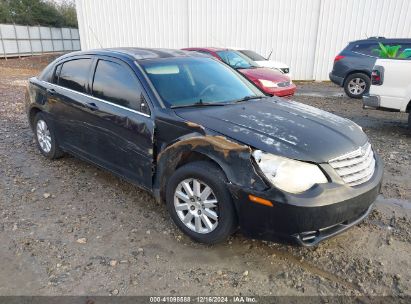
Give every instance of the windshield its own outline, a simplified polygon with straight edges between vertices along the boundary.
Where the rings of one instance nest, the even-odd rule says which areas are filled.
[[[204,104],[214,103],[218,104],[231,102],[251,96],[263,96],[265,95],[245,79],[230,68],[210,58],[190,57],[174,57],[172,58],[147,60],[139,62],[158,93],[167,106],[172,107],[203,103]]]
[[[253,51],[249,50],[242,50],[238,51],[240,52],[249,58],[254,61],[265,61],[268,60],[259,54]]]
[[[259,66],[258,65],[247,57],[239,52],[230,50],[225,50],[227,51],[219,51],[217,52],[218,56],[222,59],[222,61],[229,65],[233,68],[238,69],[246,69],[251,68]]]

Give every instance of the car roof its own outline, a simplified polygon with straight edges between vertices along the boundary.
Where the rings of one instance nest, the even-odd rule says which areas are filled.
[[[88,55],[116,55],[119,57],[123,56],[132,57],[135,61],[140,61],[148,59],[155,59],[175,57],[192,57],[192,53],[185,51],[176,49],[156,48],[148,48],[126,47],[119,48],[107,48],[97,49],[85,51],[80,51],[69,53],[63,56],[63,58],[75,56]]]
[[[228,50],[232,50],[228,48],[214,47],[191,47],[189,48],[184,48],[181,50],[201,50],[214,52]]]
[[[351,41],[350,44],[355,43],[363,43],[376,42],[395,43],[411,43],[411,39],[409,38],[394,38],[376,37],[370,37],[366,39],[354,40],[356,41]]]

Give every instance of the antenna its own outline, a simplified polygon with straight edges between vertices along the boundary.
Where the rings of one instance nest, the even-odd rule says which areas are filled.
[[[98,43],[100,47],[100,48],[104,48],[103,47],[99,40],[97,36],[89,25],[87,25],[89,29],[94,36]]]
[[[273,52],[273,49],[271,49],[271,50],[268,57],[267,56],[267,60],[269,60]]]

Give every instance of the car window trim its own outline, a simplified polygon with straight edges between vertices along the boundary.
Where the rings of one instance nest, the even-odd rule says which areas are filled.
[[[61,88],[68,91],[82,95],[105,103],[122,109],[141,115],[147,117],[151,117],[151,115],[132,109],[116,104],[106,100],[101,99],[91,95],[76,91],[59,85],[51,83],[46,81],[40,80],[40,81],[49,85],[54,86],[58,88]]]

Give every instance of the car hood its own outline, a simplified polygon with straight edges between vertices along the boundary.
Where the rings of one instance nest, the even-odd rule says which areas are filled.
[[[292,101],[283,101],[274,97],[255,101],[242,102],[234,105],[185,108],[175,109],[176,114],[185,120],[197,123],[210,130],[214,131],[253,148],[294,159],[320,163],[324,163],[334,158],[355,150],[366,143],[368,139],[359,126],[351,121],[313,107]]]
[[[268,60],[264,60],[266,61],[255,61],[257,64],[263,67],[274,68],[288,68],[290,67],[286,64],[281,62]]]
[[[278,71],[274,70],[270,68],[253,68],[251,69],[239,69],[238,71],[244,75],[248,78],[254,80],[260,79],[269,80],[277,83],[280,82],[287,82],[291,79],[287,76]]]

